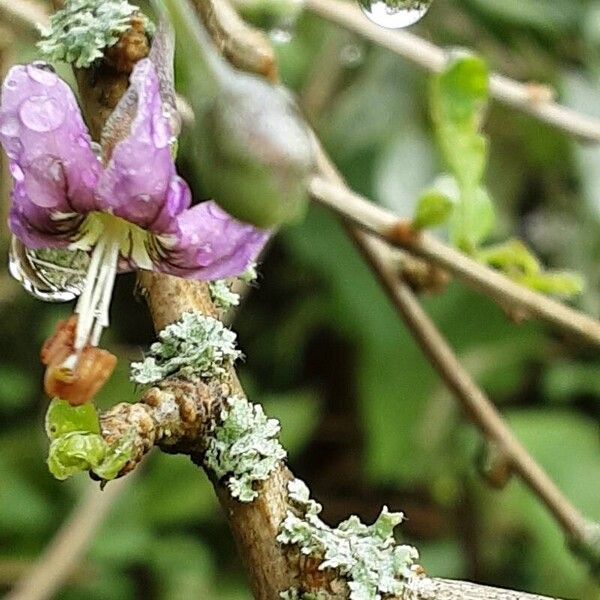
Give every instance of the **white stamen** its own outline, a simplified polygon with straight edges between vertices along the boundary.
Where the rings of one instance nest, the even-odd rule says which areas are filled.
[[[87,345],[97,346],[103,329],[109,325],[109,308],[118,266],[119,255],[123,254],[127,258],[132,258],[139,267],[151,269],[152,263],[146,248],[148,233],[130,223],[108,214],[92,213],[86,221],[82,236],[72,244],[73,248],[86,249],[93,248],[83,290],[78,301],[75,311],[78,317],[74,343],[74,354],[67,359],[62,367],[73,372],[82,351]]]
[[[84,290],[78,302],[76,309],[78,320],[74,345],[75,351],[79,354],[87,344],[97,346],[103,328],[108,326],[108,316],[111,296],[117,271],[117,265],[119,253],[119,238],[106,235],[100,238],[92,253],[88,273],[86,278]]]

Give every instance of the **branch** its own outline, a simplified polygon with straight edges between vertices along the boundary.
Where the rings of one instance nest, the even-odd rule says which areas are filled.
[[[410,221],[398,218],[392,213],[341,185],[316,175],[309,183],[309,188],[314,200],[328,207],[354,224],[380,237],[392,245],[406,250],[429,261],[461,279],[475,289],[485,294],[506,309],[512,310],[517,309],[519,319],[535,317],[548,321],[567,332],[576,334],[595,345],[600,345],[600,322],[588,316],[514,282],[500,273],[489,268],[442,242],[430,234],[413,232]]]
[[[447,386],[451,390],[467,416],[489,441],[495,443],[503,460],[507,461],[509,469],[517,473],[523,481],[546,507],[562,528],[568,541],[576,548],[587,548],[592,542],[592,537],[598,526],[587,521],[537,463],[511,431],[494,405],[471,377],[433,322],[425,312],[410,287],[399,274],[389,248],[383,241],[356,228],[346,226],[346,230],[379,281],[384,290],[430,362]],[[316,142],[317,163],[323,176],[336,185],[345,185],[343,180],[320,145]]]
[[[347,587],[333,591],[337,574],[319,570],[320,560],[310,560],[285,548],[276,541],[280,526],[290,506],[286,485],[293,476],[281,463],[257,489],[259,496],[255,501],[245,504],[233,499],[224,485],[216,480],[214,484],[249,574],[254,595],[260,600],[275,600],[281,591],[298,585],[302,589],[312,589],[316,582],[329,583],[329,598],[348,598]],[[202,452],[207,430],[211,427],[221,408],[224,394],[244,395],[233,368],[223,386],[211,383],[202,385],[170,380],[148,392],[141,404],[116,407],[102,418],[103,434],[108,437],[133,429],[139,434],[137,448],[144,452],[156,442],[171,451],[184,450],[197,459]],[[216,313],[206,285],[155,273],[142,273],[140,283],[146,296],[156,329],[161,329],[191,310],[213,317]],[[450,600],[457,598],[512,600],[542,600],[539,596],[499,590],[462,582],[449,582],[420,577],[412,583],[405,596],[418,600]],[[78,79],[82,100],[90,108],[88,97],[103,98],[102,87],[113,91],[120,80],[108,72],[100,80],[93,78],[90,73],[80,73]],[[96,115],[107,113],[110,106],[100,107],[93,105]]]
[[[430,72],[439,72],[444,69],[448,56],[445,50],[414,34],[404,30],[392,30],[381,27],[366,19],[355,2],[348,2],[341,0],[306,0],[305,6],[314,13],[355,33],[393,52]],[[550,92],[538,84],[524,84],[497,73],[490,76],[490,93],[498,101],[536,118],[583,141],[600,143],[600,120],[581,114],[574,110],[556,103],[551,98],[551,93],[540,94],[540,88]]]
[[[90,484],[89,488],[77,505],[68,519],[62,525],[42,556],[16,585],[4,600],[46,600],[54,597],[64,584],[78,567],[95,535],[114,503],[133,480],[123,480],[114,483],[103,492]]]

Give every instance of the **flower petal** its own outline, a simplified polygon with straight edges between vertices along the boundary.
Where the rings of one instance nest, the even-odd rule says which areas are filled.
[[[15,183],[12,196],[13,202],[9,221],[12,231],[29,247],[64,246],[80,221],[79,215],[83,215],[95,208],[93,194],[102,166],[91,148],[91,140],[72,91],[56,74],[36,64],[15,66],[9,71],[2,88],[2,101],[0,107],[0,140],[9,158],[11,172]]]
[[[112,213],[145,229],[149,229],[158,233],[164,233],[165,220],[159,218],[169,195],[170,186],[177,177],[170,145],[172,134],[170,122],[163,110],[155,66],[148,58],[137,63],[132,74],[130,86],[115,110],[126,116],[130,111],[125,109],[135,102],[137,108],[128,135],[114,147],[109,163],[99,182],[97,193],[103,211]],[[113,122],[112,127],[119,125]]]
[[[14,235],[30,248],[66,247],[71,241],[85,217],[74,211],[70,206],[67,195],[67,181],[62,163],[49,156],[41,156],[32,161],[24,171],[15,163],[11,164],[11,170],[15,181],[11,196],[12,201],[9,217],[9,226]]]
[[[241,275],[256,259],[268,239],[270,232],[239,222],[226,213],[212,200],[195,206],[179,215],[176,220],[177,231],[172,237],[170,242],[163,241],[161,251],[162,259],[157,265],[158,270],[181,277],[192,279],[211,280]]]

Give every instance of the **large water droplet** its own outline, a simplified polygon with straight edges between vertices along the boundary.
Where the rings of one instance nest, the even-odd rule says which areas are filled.
[[[57,99],[42,95],[38,95],[31,97],[24,101],[20,108],[19,113],[22,121],[25,126],[34,131],[42,133],[53,131],[59,127],[63,122],[65,117],[65,111]]]
[[[374,23],[380,26],[393,29],[407,27],[416,23],[426,14],[433,0],[358,0],[363,13]]]
[[[13,90],[17,88],[17,82],[14,77],[13,78],[7,79],[5,81],[3,85],[4,87],[5,88],[9,90]]]
[[[89,257],[83,251],[53,250],[49,249],[35,250],[27,249],[18,239],[12,238],[9,256],[9,271],[14,278],[21,283],[25,290],[38,299],[51,302],[64,302],[72,300],[78,296],[83,288]]]
[[[42,61],[36,61],[32,64],[27,66],[27,72],[31,79],[48,87],[54,86],[58,80],[57,76],[50,65]]]

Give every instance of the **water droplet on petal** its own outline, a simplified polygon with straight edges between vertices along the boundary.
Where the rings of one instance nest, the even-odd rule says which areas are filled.
[[[20,124],[17,118],[12,116],[9,116],[0,122],[0,134],[10,137],[14,137],[18,136],[20,128]]]
[[[16,89],[17,85],[16,79],[12,78],[11,79],[7,79],[4,84],[4,87],[9,90],[13,90]]]
[[[154,115],[153,122],[152,137],[154,144],[157,148],[164,148],[169,144],[171,137],[171,129],[168,120],[162,115]]]
[[[58,78],[51,66],[43,61],[36,61],[27,67],[27,74],[35,81],[49,87],[53,86],[58,82]]]
[[[151,196],[148,194],[139,194],[136,199],[144,203],[147,203],[151,201]]]
[[[402,28],[410,26],[416,23],[425,16],[431,5],[432,0],[358,0],[363,13],[374,23],[380,26],[388,28]]]
[[[64,199],[65,191],[65,180],[63,166],[59,161],[49,156],[41,156],[32,161],[27,170],[27,177],[24,182],[25,190],[31,202],[37,206],[44,208],[55,208],[60,205]]]
[[[42,133],[53,131],[59,127],[63,122],[65,118],[65,111],[57,99],[42,95],[37,95],[29,98],[22,103],[19,112],[22,121],[25,126],[34,131]]]
[[[51,302],[62,302],[71,301],[79,295],[83,288],[89,258],[84,252],[63,250],[34,250],[28,249],[17,239],[13,237],[9,253],[9,271],[14,278],[21,283],[25,290],[38,299]],[[56,270],[53,265],[57,266]]]

